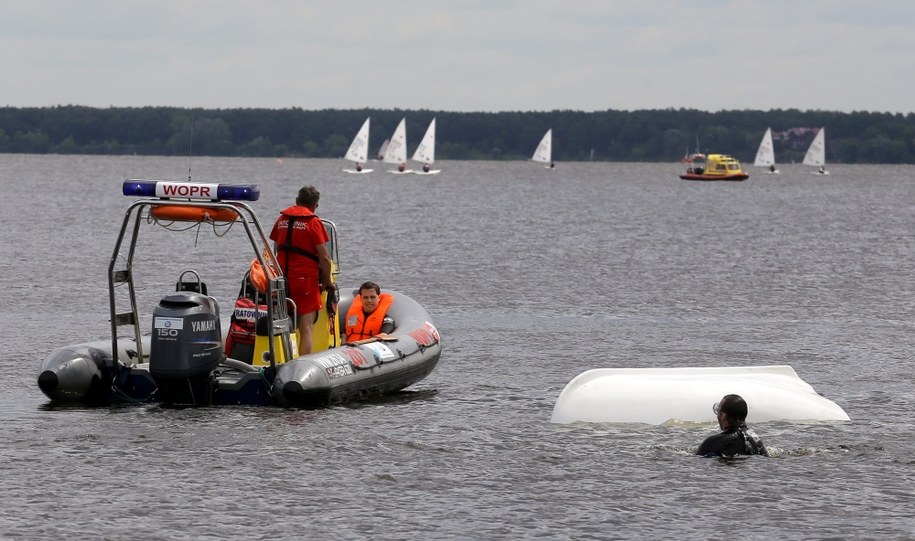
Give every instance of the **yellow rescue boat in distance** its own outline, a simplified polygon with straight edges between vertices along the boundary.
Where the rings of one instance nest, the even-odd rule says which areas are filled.
[[[702,159],[698,159],[691,161],[686,172],[679,177],[685,180],[714,180],[741,181],[749,178],[749,174],[743,170],[739,161],[729,155],[719,154],[710,154]]]

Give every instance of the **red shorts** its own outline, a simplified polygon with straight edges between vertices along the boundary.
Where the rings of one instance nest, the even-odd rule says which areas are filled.
[[[321,291],[320,285],[316,275],[299,278],[293,278],[287,277],[288,282],[287,295],[290,298],[296,303],[296,313],[300,315],[318,311],[322,308]]]

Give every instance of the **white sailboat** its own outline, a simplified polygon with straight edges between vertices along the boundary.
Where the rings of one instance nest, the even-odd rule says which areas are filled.
[[[430,169],[435,160],[435,132],[436,120],[433,118],[420,144],[413,155],[412,160],[418,162],[422,162],[424,167],[419,171],[414,171],[415,174],[432,175],[440,173],[442,169]]]
[[[768,167],[765,173],[768,174],[779,174],[779,170],[775,166],[775,159],[771,129],[768,127],[759,146],[754,163],[754,166],[761,167]]]
[[[400,121],[396,128],[387,146],[383,159],[385,163],[397,164],[397,169],[388,171],[389,173],[398,174],[404,174],[413,172],[406,168],[406,154],[407,150],[405,118]]]
[[[802,163],[805,165],[815,166],[819,166],[819,169],[811,174],[824,175],[830,174],[825,168],[825,127],[818,132],[807,151]]]
[[[368,150],[368,143],[370,122],[370,118],[367,118],[352,142],[344,157],[343,158],[356,164],[354,169],[343,169],[345,173],[359,174],[370,173],[374,169],[367,169],[362,166],[367,162]]]
[[[547,164],[546,167],[551,169],[555,166],[552,160],[552,130],[550,127],[545,134],[536,149],[532,157],[532,160],[539,163]]]
[[[377,155],[377,160],[383,160],[383,158],[385,154],[390,141],[389,139],[385,139],[380,146]]]

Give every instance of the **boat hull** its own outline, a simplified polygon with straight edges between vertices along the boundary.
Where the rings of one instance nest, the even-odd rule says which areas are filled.
[[[613,369],[596,369],[587,371],[573,378],[562,391],[554,407],[551,422],[563,424],[577,422],[638,423],[658,425],[674,422],[712,423],[717,421],[711,406],[727,394],[740,394],[749,405],[748,422],[783,421],[844,421],[850,418],[840,406],[816,393],[812,386],[801,380],[789,365],[748,367],[708,367]]]
[[[136,346],[134,341],[125,339],[120,342],[117,358],[119,365],[116,375],[111,341],[96,341],[66,346],[53,352],[42,361],[39,367],[38,385],[42,392],[54,403],[70,403],[88,405],[107,405],[126,402],[139,402],[152,400],[156,390],[156,384],[147,368],[136,368],[147,366],[135,358]],[[149,337],[145,336],[143,340],[143,351],[150,351]]]
[[[729,155],[721,154],[712,154],[706,155],[696,154],[690,157],[690,166],[679,178],[685,180],[714,181],[741,181],[749,178],[749,174],[742,168],[739,161]]]
[[[371,397],[401,390],[425,378],[437,365],[442,351],[441,338],[427,311],[412,298],[394,291],[388,291],[395,299],[388,313],[397,321],[397,329],[388,335],[391,341],[342,346],[300,357],[276,366],[274,378],[272,368],[258,368],[232,358],[224,359],[195,394],[195,405],[275,405],[287,407],[318,407]],[[51,353],[39,365],[38,387],[55,404],[76,404],[90,406],[102,406],[138,402],[155,402],[161,400],[158,391],[162,383],[150,372],[148,358],[137,359],[135,342],[120,338],[116,366],[111,341],[90,342],[63,347]],[[338,325],[343,325],[343,319],[353,298],[353,292],[342,294],[338,309]],[[143,336],[142,351],[151,352],[150,336]]]
[[[389,342],[378,341],[360,345],[347,345],[300,357],[279,368],[273,384],[278,405],[290,407],[316,407],[376,396],[400,390],[424,378],[434,369],[441,355],[441,339],[427,312],[413,299],[393,291],[388,291],[395,299],[387,313],[396,320],[397,328],[389,335],[397,339]],[[343,320],[356,291],[343,291],[338,307],[341,329],[344,324]]]
[[[680,179],[687,180],[712,181],[742,181],[749,178],[749,174],[745,173],[726,175],[713,175],[689,173],[684,173],[680,175]]]

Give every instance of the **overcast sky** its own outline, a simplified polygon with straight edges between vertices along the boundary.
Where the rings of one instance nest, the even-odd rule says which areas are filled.
[[[682,0],[377,0],[371,1],[325,0],[0,0],[0,105],[20,107],[76,104],[92,106],[168,106],[218,108],[391,108],[455,111],[518,111],[693,108],[704,110],[786,108],[907,113],[915,111],[915,3],[911,0]]]

